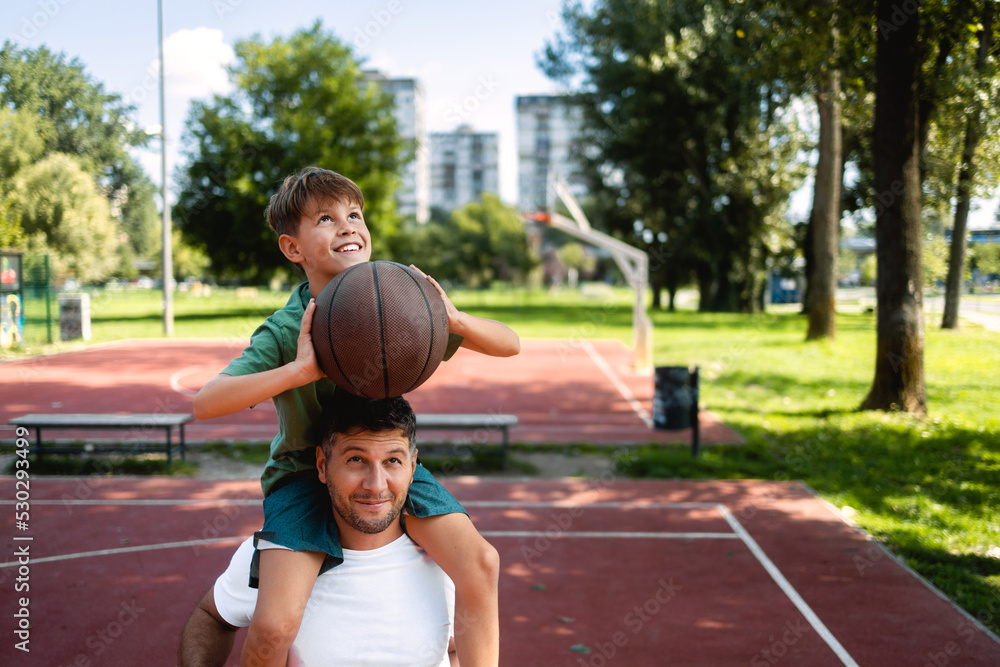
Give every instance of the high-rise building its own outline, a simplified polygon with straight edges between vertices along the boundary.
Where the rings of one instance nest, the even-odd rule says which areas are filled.
[[[453,132],[430,132],[430,149],[431,175],[430,206],[450,210],[459,208],[470,202],[479,200],[484,192],[499,194],[499,167],[498,134],[494,132],[481,133],[474,131],[469,125],[463,125]]]
[[[425,107],[423,87],[419,80],[408,78],[389,78],[377,71],[365,71],[365,80],[378,83],[384,91],[392,95],[394,102],[394,114],[400,136],[407,140],[415,141],[415,156],[402,170],[400,187],[396,195],[397,210],[401,215],[414,215],[418,222],[426,222],[429,217],[429,150],[425,119]]]
[[[518,206],[522,212],[549,211],[553,206],[555,196],[548,187],[551,174],[558,173],[568,184],[574,196],[579,197],[586,194],[586,184],[582,176],[580,166],[573,153],[581,138],[582,116],[579,107],[569,103],[568,97],[557,95],[517,96],[516,102],[517,151],[518,155]]]

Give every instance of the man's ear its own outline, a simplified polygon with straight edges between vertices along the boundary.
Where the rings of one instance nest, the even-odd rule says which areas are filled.
[[[302,261],[302,255],[299,247],[297,238],[288,234],[281,234],[278,240],[280,249],[287,259],[294,263],[298,263]]]
[[[412,481],[415,471],[417,463],[419,451],[415,448],[411,457],[411,481]]]
[[[327,482],[325,469],[326,467],[326,456],[322,446],[316,446],[316,464],[319,480],[325,484]]]

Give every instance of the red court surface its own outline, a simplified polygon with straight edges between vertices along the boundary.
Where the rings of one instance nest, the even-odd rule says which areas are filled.
[[[511,666],[809,665],[1000,665],[1000,642],[875,545],[799,483],[626,480],[610,472],[592,480],[493,480],[457,477],[443,480],[501,554],[502,665]],[[179,633],[193,605],[227,563],[241,538],[260,526],[260,491],[253,481],[205,481],[170,478],[32,478],[29,521],[24,531],[14,524],[15,479],[0,478],[4,548],[0,565],[0,665],[174,665]],[[15,649],[19,596],[29,597],[29,654]],[[15,549],[30,554],[19,564]],[[19,581],[31,588],[14,594]]]
[[[632,352],[620,342],[607,340],[523,340],[521,354],[502,360],[462,350],[441,366],[425,384],[406,396],[418,413],[517,414],[520,423],[510,431],[512,443],[581,443],[619,445],[690,441],[690,430],[660,431],[651,429],[653,374],[632,370]],[[73,352],[0,364],[0,435],[13,435],[7,419],[27,413],[190,412],[193,394],[238,355],[247,341],[223,339],[137,339],[97,345]],[[269,402],[236,414],[190,424],[186,429],[188,442],[211,441],[268,442],[275,436],[277,422],[273,404]],[[740,436],[717,420],[710,412],[703,411],[700,422],[702,444],[741,444]],[[422,440],[437,442],[456,440],[498,443],[501,434],[487,429],[469,433],[449,431],[420,433]],[[138,434],[52,431],[47,437],[118,441]],[[153,432],[150,438],[162,437],[162,432]]]

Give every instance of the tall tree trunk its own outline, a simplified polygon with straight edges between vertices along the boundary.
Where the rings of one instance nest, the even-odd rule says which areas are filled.
[[[918,41],[921,6],[899,26],[892,15],[898,4],[890,0],[876,0],[876,19],[881,24],[898,26],[896,31],[878,36],[876,50],[876,103],[873,144],[874,160],[874,185],[880,205],[875,230],[877,249],[877,349],[873,384],[860,409],[900,410],[924,417],[927,409],[924,375],[924,337],[922,304],[920,139],[919,90],[921,60]]]
[[[965,271],[966,237],[967,224],[977,165],[975,161],[976,151],[982,134],[982,105],[977,95],[974,95],[971,108],[966,121],[965,135],[956,195],[957,200],[953,226],[946,286],[944,310],[941,327],[945,329],[958,329],[959,311],[962,285]],[[991,47],[994,15],[992,2],[985,2],[982,27],[979,31],[979,46],[976,65],[977,76],[982,76]]]
[[[811,298],[811,286],[814,280],[813,275],[815,270],[814,253],[814,229],[813,214],[812,212],[806,224],[806,228],[802,243],[802,249],[804,260],[804,286],[802,292],[802,307],[799,314],[808,315]]]
[[[699,290],[699,312],[710,312],[713,296],[714,275],[710,263],[704,262],[699,264],[695,271]]]
[[[842,147],[840,101],[840,71],[830,68],[819,87],[816,97],[820,121],[819,153],[814,186],[814,201],[812,217],[813,261],[809,291],[807,340],[835,338],[836,328],[835,296],[841,202],[841,177]],[[833,41],[836,49],[837,36],[834,28]]]

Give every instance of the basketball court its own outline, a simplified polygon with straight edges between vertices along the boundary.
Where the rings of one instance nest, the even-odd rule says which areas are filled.
[[[454,477],[443,479],[502,557],[500,589],[503,665],[888,665],[1000,665],[1000,642],[800,484],[751,481],[643,481],[627,479],[627,456],[622,471],[608,470],[592,479],[533,480]],[[260,492],[257,480],[208,481],[183,478],[30,478],[30,522],[25,526],[15,524],[15,479],[0,478],[5,551],[0,556],[0,617],[5,618],[0,658],[3,665],[173,665],[180,631],[194,604],[225,566],[239,542],[262,524]],[[496,360],[460,353],[409,398],[418,412],[477,412],[519,415],[513,442],[590,443],[611,445],[688,440],[688,432],[654,432],[648,426],[653,378],[629,370],[630,352],[617,341],[526,341],[518,358]],[[192,393],[242,349],[242,342],[206,341],[128,341],[0,366],[5,380],[0,388],[4,418],[28,412],[188,412]],[[269,440],[274,430],[274,408],[262,405],[229,418],[190,425],[189,440]],[[30,654],[15,649],[20,596],[29,597]],[[704,441],[739,442],[739,435],[703,414]],[[492,442],[496,433],[459,434],[473,442]],[[80,437],[134,438],[114,432]]]
[[[632,444],[690,442],[690,431],[655,431],[651,429],[653,377],[631,369],[632,352],[619,341],[582,339],[524,340],[519,356],[498,359],[460,349],[450,361],[443,363],[427,382],[406,396],[417,413],[517,414],[520,424],[511,430],[511,442],[535,444],[556,443],[582,443],[617,446]],[[247,340],[225,339],[144,340],[138,339],[91,346],[75,352],[2,364],[3,374],[13,380],[0,385],[0,432],[11,431],[6,420],[25,413],[162,412],[190,412],[193,394],[241,352]],[[190,424],[186,430],[188,441],[270,442],[276,432],[277,420],[272,402],[236,414]],[[708,412],[701,415],[700,428],[702,444],[739,444],[743,439]],[[483,429],[469,433],[453,432],[421,433],[422,441],[436,442],[456,439],[474,443],[499,442],[500,432]],[[60,439],[123,439],[122,433],[67,432],[52,432]]]
[[[610,472],[594,480],[493,480],[458,478],[444,480],[501,555],[502,664],[507,665],[861,665],[1000,665],[1000,644],[797,483],[649,481],[626,480]],[[12,479],[3,483],[4,534],[31,539],[9,541],[0,572],[0,585],[11,591],[20,577],[30,583],[30,655],[16,650],[10,630],[0,650],[4,665],[174,665],[179,633],[195,602],[224,567],[240,540],[258,527],[262,519],[257,482],[95,477],[31,480],[31,522],[28,531],[14,530]],[[2,617],[10,624],[17,609],[14,595],[3,595]],[[14,549],[29,549],[28,571],[21,570]]]

